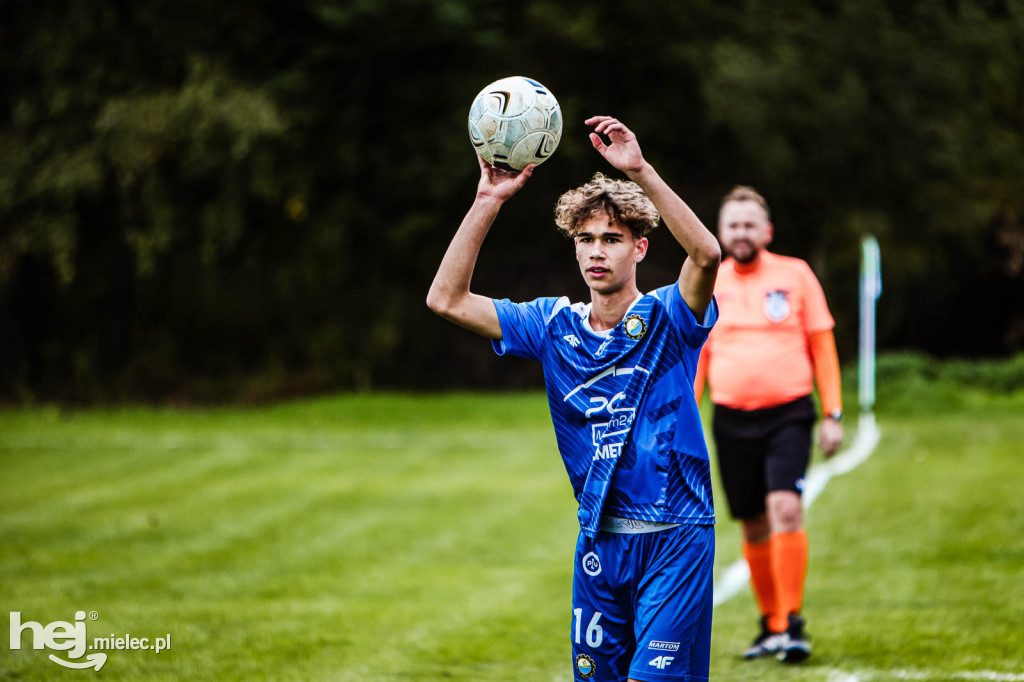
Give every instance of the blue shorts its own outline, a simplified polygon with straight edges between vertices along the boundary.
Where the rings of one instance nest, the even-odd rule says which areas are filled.
[[[713,599],[714,526],[684,524],[671,529],[641,534],[617,534],[602,532],[592,540],[581,533],[577,544],[573,588],[572,649],[575,680],[582,682],[624,682],[629,678],[648,682],[708,680]]]

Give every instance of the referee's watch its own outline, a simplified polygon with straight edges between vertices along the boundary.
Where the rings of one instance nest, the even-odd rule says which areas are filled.
[[[827,419],[831,419],[837,422],[841,422],[843,417],[843,413],[841,409],[837,409],[829,412],[825,415]]]

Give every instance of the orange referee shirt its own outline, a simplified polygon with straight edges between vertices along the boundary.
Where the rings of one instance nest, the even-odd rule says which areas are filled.
[[[712,402],[732,408],[749,410],[775,406],[812,393],[813,369],[809,338],[816,334],[832,330],[835,325],[820,284],[807,263],[803,260],[762,251],[758,263],[745,266],[730,258],[724,261],[719,270],[715,289],[720,315],[704,347],[701,360],[706,363]]]

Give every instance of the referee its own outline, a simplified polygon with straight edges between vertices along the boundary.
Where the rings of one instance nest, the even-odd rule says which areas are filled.
[[[774,656],[787,663],[802,662],[812,653],[801,614],[808,559],[808,542],[803,519],[801,496],[810,455],[816,411],[811,397],[813,380],[817,382],[823,415],[818,442],[827,457],[837,452],[843,437],[840,374],[833,332],[834,323],[819,283],[806,261],[767,252],[773,230],[766,201],[753,188],[738,186],[723,199],[719,217],[719,239],[727,258],[720,267],[714,294],[720,306],[720,318],[703,349],[695,378],[695,394],[698,404],[707,378],[714,407],[713,430],[721,476],[731,514],[742,523],[743,553],[749,566],[753,591],[761,613],[760,632],[743,658]]]

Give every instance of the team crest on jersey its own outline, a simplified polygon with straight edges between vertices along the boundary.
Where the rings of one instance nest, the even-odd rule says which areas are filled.
[[[584,679],[588,679],[594,675],[596,670],[596,666],[592,658],[585,654],[579,654],[576,659],[576,666],[578,674]]]
[[[642,338],[646,332],[647,326],[645,320],[639,315],[634,314],[626,317],[624,324],[624,328],[628,337],[634,340],[638,340]]]
[[[765,299],[764,308],[766,316],[773,322],[780,322],[785,320],[789,315],[791,311],[791,307],[788,296],[788,292],[784,290],[775,290],[767,293]]]

